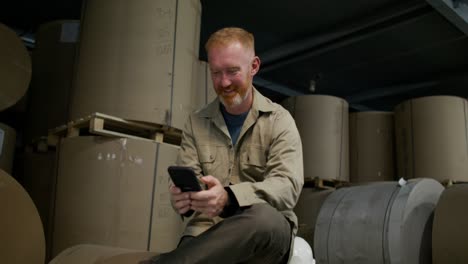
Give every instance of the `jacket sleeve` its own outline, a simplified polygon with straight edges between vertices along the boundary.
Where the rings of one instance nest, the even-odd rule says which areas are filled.
[[[240,207],[260,203],[267,202],[280,211],[291,210],[296,204],[304,183],[302,147],[300,136],[292,116],[286,110],[280,112],[274,120],[272,128],[272,136],[271,143],[267,158],[264,180],[259,182],[244,182],[229,186],[234,194]]]

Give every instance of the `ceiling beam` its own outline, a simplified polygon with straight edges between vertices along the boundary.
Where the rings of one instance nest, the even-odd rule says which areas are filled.
[[[300,92],[297,90],[284,85],[273,82],[259,77],[255,76],[253,81],[254,85],[265,88],[289,97],[296,96],[307,95],[306,93]],[[354,103],[349,102],[349,107],[355,109],[359,111],[373,111],[376,109],[368,107],[362,104]]]
[[[361,104],[349,104],[349,108],[354,109],[360,112],[373,111],[375,111],[375,109]]]
[[[430,4],[453,24],[462,31],[466,35],[468,35],[468,0],[425,0]]]
[[[295,41],[260,54],[263,66],[261,72],[267,72],[302,60],[306,57],[316,56],[324,52],[342,47],[369,37],[375,34],[392,28],[402,23],[406,23],[410,20],[420,17],[434,11],[427,3],[419,1],[411,1],[393,8],[384,10],[385,12],[374,15],[363,20],[332,32],[321,35],[316,35],[299,41]]]
[[[434,86],[439,83],[436,81],[428,81],[424,82],[416,83],[383,87],[374,89],[369,89],[364,91],[360,93],[356,93],[345,98],[350,104],[355,104],[367,101],[401,94],[408,93],[414,90],[422,89],[426,89]]]
[[[290,88],[290,87],[280,84],[255,76],[253,80],[254,85],[262,87],[287,96],[296,96],[303,95],[306,93],[299,92],[299,89]]]

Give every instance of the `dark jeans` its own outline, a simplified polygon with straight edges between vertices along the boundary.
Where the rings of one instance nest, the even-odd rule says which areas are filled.
[[[251,263],[274,264],[287,263],[291,238],[291,228],[290,224],[284,216],[268,204],[256,204],[254,205],[240,209],[237,213],[212,227],[197,237],[185,237],[176,249],[171,252],[159,255],[154,258],[153,263],[162,263],[193,264],[204,263],[208,264],[215,263],[221,263],[226,264],[233,263]]]

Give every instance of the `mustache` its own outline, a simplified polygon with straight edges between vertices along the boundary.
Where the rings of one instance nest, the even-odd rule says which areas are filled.
[[[227,90],[232,90],[237,91],[238,89],[239,88],[235,85],[231,85],[227,87],[221,87],[218,89],[222,91]]]

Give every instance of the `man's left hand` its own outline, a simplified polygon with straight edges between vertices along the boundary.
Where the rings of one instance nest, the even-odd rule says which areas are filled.
[[[201,180],[207,185],[208,189],[202,191],[190,193],[190,198],[192,201],[191,205],[191,209],[205,214],[210,217],[214,217],[219,215],[223,210],[225,206],[228,202],[228,194],[218,179],[210,175],[202,177],[201,176]]]

